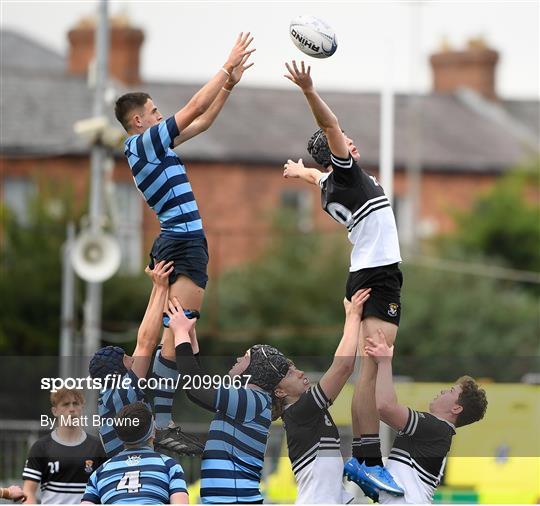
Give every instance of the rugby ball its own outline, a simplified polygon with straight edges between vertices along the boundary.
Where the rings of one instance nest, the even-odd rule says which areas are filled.
[[[333,29],[326,23],[318,18],[311,16],[303,15],[295,18],[291,21],[289,31],[290,37],[297,48],[307,55],[317,58],[327,58],[334,54],[337,48],[337,40]]]

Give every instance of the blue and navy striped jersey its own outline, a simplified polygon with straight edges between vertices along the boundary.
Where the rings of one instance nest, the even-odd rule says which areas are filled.
[[[125,450],[109,460],[91,474],[82,500],[98,504],[169,504],[171,495],[181,492],[187,492],[186,484],[182,467],[172,459],[164,455],[159,454],[149,447]]]
[[[114,427],[107,424],[105,420],[114,418],[122,408],[128,405],[139,401],[144,402],[150,407],[145,401],[145,395],[138,385],[138,377],[130,370],[122,377],[122,381],[130,379],[129,388],[110,388],[100,392],[98,403],[98,411],[101,421],[99,431],[106,453],[109,458],[117,454],[123,450],[123,443],[119,438]]]
[[[135,183],[149,205],[156,213],[160,222],[163,236],[174,238],[195,238],[204,236],[201,219],[192,189],[186,173],[184,164],[171,148],[174,140],[179,134],[178,127],[173,116],[148,129],[142,134],[133,135],[126,139],[124,152],[130,166]]]
[[[217,412],[211,423],[201,465],[201,486],[200,495],[203,504],[214,504],[242,502],[248,503],[263,500],[259,488],[271,418],[271,396],[266,392],[250,388],[230,389],[222,388],[216,391],[215,408]]]

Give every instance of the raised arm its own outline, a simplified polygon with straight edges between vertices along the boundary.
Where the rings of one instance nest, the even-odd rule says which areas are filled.
[[[378,329],[377,342],[371,338],[366,339],[365,352],[376,362],[378,367],[376,383],[376,404],[380,419],[388,425],[397,430],[402,430],[405,426],[407,422],[409,413],[407,407],[399,404],[393,383],[392,362],[393,351],[394,347],[389,347],[384,334],[381,329]]]
[[[241,64],[245,56],[250,54],[256,49],[248,49],[253,39],[248,31],[246,34],[240,33],[233,47],[227,60],[224,65],[190,100],[186,105],[175,114],[175,120],[180,132],[194,121],[198,117],[205,113],[212,104],[220,91],[230,77],[235,67]]]
[[[162,261],[156,264],[152,272],[152,278],[153,286],[148,305],[144,316],[138,331],[136,347],[133,355],[134,361],[132,367],[132,371],[140,378],[146,376],[149,366],[151,357],[159,342],[162,325],[163,309],[167,299],[169,286],[168,281],[169,274],[173,271],[174,266],[173,262]]]
[[[284,169],[283,176],[286,178],[298,178],[310,184],[318,185],[321,178],[323,174],[320,170],[312,168],[305,167],[302,159],[299,159],[297,163],[289,159],[284,165]]]
[[[306,66],[302,60],[299,69],[295,60],[290,63],[285,64],[289,74],[285,74],[285,77],[290,80],[300,88],[304,94],[310,107],[318,126],[322,128],[327,138],[330,149],[333,154],[342,158],[348,158],[349,153],[344,135],[341,129],[337,118],[328,105],[323,101],[314,88],[310,74],[311,70],[311,66]]]
[[[219,92],[217,96],[208,109],[188,126],[181,131],[179,136],[175,140],[174,145],[176,146],[205,131],[211,126],[217,117],[231,93],[234,87],[241,79],[244,72],[254,64],[252,62],[248,64],[247,61],[251,53],[247,53],[243,58],[240,64],[233,69],[226,82]]]
[[[203,377],[205,375],[194,355],[192,344],[198,348],[198,344],[194,332],[195,319],[188,319],[185,315],[179,300],[175,296],[172,301],[169,301],[169,309],[167,313],[170,319],[169,325],[174,335],[177,368],[180,375],[184,378],[193,378],[197,376]],[[205,409],[215,412],[216,389],[211,388],[204,388],[202,381],[197,382],[201,388],[193,388],[195,381],[183,380],[183,388],[190,399]]]
[[[369,297],[371,288],[358,290],[353,296],[350,303],[346,298],[344,302],[346,315],[343,336],[336,350],[332,364],[328,370],[321,379],[319,384],[328,399],[332,401],[338,396],[353,371],[358,343],[363,307],[363,305]]]

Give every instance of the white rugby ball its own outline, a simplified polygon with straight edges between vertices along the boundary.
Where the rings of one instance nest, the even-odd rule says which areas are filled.
[[[303,15],[295,18],[291,21],[289,31],[290,36],[294,44],[305,54],[317,58],[327,58],[335,53],[337,46],[337,40],[333,29],[325,22],[313,16]]]

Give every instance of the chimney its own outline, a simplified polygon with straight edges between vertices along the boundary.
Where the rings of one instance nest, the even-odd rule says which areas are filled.
[[[139,71],[140,50],[144,37],[142,30],[131,26],[126,16],[116,16],[109,19],[110,37],[109,60],[108,67],[109,75],[127,85],[132,85],[141,83]],[[96,22],[95,18],[83,18],[73,29],[68,32],[69,47],[68,64],[68,74],[86,76],[88,72],[89,65],[94,58],[95,50],[94,38]]]
[[[467,49],[460,51],[454,50],[444,40],[440,51],[431,56],[430,61],[433,72],[433,91],[439,93],[451,93],[461,87],[466,87],[475,91],[486,98],[492,100],[497,100],[495,88],[495,70],[499,55],[498,51],[488,48],[484,40],[480,38],[469,39]]]

